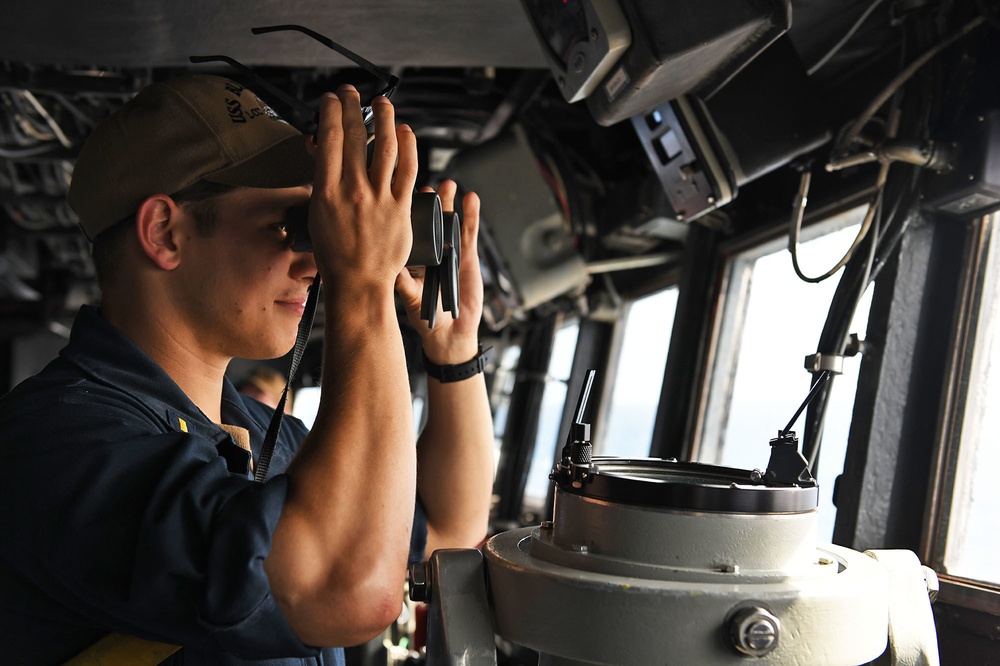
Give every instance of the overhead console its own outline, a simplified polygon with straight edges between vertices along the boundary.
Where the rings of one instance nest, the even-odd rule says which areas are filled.
[[[585,101],[597,122],[606,126],[645,112],[666,101],[693,92],[712,94],[791,26],[790,0],[702,0],[698,2],[653,0],[565,0],[557,3],[546,0],[521,0],[566,101]]]
[[[521,0],[561,92],[568,102],[584,102],[595,121],[605,127],[630,119],[670,204],[673,219],[689,221],[735,198],[739,186],[824,143],[830,137],[822,109],[812,97],[806,72],[789,40],[783,36],[791,24],[790,0],[601,0]]]
[[[632,43],[631,28],[617,0],[567,0],[561,3],[544,0],[523,0],[535,31],[543,46],[545,56],[565,99],[570,102],[582,101],[591,95]]]
[[[687,95],[663,103],[630,119],[652,167],[673,209],[675,219],[690,221],[731,201],[740,187],[820,146],[830,138],[829,126],[824,109],[812,92],[812,85],[789,39],[783,35],[711,96]]]

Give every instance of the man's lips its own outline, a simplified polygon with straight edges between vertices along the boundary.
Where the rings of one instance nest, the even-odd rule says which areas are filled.
[[[306,297],[280,300],[276,301],[277,305],[281,307],[292,311],[301,317],[305,309]]]

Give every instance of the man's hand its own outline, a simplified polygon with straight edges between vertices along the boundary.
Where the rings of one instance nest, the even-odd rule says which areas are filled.
[[[453,319],[449,313],[445,314],[439,301],[436,322],[434,328],[429,328],[426,321],[420,319],[420,311],[423,282],[423,270],[403,270],[396,279],[396,289],[402,299],[411,322],[422,336],[424,352],[430,360],[439,365],[463,363],[473,358],[478,352],[478,332],[483,306],[483,283],[478,252],[478,241],[480,202],[477,194],[467,193],[462,202],[462,226],[459,273],[459,288],[460,294],[459,317]],[[454,211],[457,184],[453,181],[447,180],[440,185],[438,191],[444,211]]]
[[[366,165],[367,135],[361,112],[359,93],[351,85],[339,88],[337,95],[325,94],[321,101],[320,121],[313,153],[316,163],[316,174],[310,208],[309,226],[317,264],[327,286],[344,284],[367,285],[373,281],[379,285],[390,284],[405,264],[412,242],[410,211],[417,170],[416,138],[408,126],[395,127],[393,107],[384,96],[372,101],[375,127],[374,151],[370,167]]]

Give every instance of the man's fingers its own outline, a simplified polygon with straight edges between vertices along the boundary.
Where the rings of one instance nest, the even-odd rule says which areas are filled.
[[[415,134],[408,125],[402,124],[395,129],[398,149],[398,157],[392,187],[393,195],[398,199],[404,197],[412,198],[415,186],[418,169],[417,140]]]
[[[442,211],[455,211],[455,197],[457,190],[457,184],[452,180],[444,180],[439,186],[437,191],[442,203]]]
[[[315,155],[316,161],[316,184],[321,187],[323,183],[336,183],[340,181],[342,176],[344,135],[341,100],[335,95],[331,93],[325,93],[320,100],[320,111],[316,139],[317,150]]]
[[[477,283],[481,283],[478,249],[478,235],[480,220],[480,198],[473,192],[468,192],[463,199],[463,207],[464,215],[462,227],[461,250],[461,256],[459,270],[461,275],[467,275],[469,279],[475,278]]]
[[[418,272],[414,268],[406,267],[398,274],[395,284],[395,289],[402,299],[404,304],[408,309],[419,308],[422,295],[423,282],[422,277],[422,270]]]
[[[338,88],[337,95],[342,105],[343,131],[343,178],[358,180],[363,179],[367,180],[367,132],[363,120],[359,93],[352,85],[346,84]]]
[[[380,95],[371,102],[374,116],[374,129],[375,135],[372,161],[368,171],[370,180],[375,186],[380,188],[390,185],[397,158],[398,143],[395,129],[394,110],[388,99]]]

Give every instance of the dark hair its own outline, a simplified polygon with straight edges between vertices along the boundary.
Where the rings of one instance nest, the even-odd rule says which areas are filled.
[[[203,237],[211,236],[215,229],[218,201],[220,196],[236,189],[238,187],[204,181],[197,182],[172,194],[171,198],[196,220],[196,232]],[[137,218],[134,214],[101,232],[94,240],[92,247],[92,257],[99,286],[109,284],[118,273],[124,249],[124,245],[129,233],[132,233]]]
[[[237,189],[237,186],[227,185],[205,181],[197,181],[197,182],[171,195],[172,199],[189,213],[196,221],[196,228],[199,234],[204,237],[210,236],[215,231],[218,197]]]

